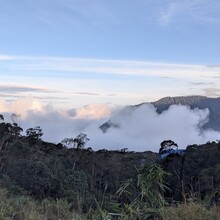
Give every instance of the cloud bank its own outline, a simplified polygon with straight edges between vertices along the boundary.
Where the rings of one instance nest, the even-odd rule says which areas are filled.
[[[103,136],[100,131],[94,132],[94,127],[88,130],[88,134],[94,137],[90,144],[93,146],[104,146],[109,149],[113,149],[128,148],[129,150],[140,151],[152,150],[153,151],[158,151],[161,142],[164,140],[170,139],[178,143],[179,147],[184,148],[190,144],[200,144],[215,140],[220,138],[220,133],[216,131],[210,130],[203,131],[202,126],[208,122],[209,114],[209,109],[191,109],[187,106],[175,105],[170,106],[168,110],[158,114],[154,106],[150,104],[145,104],[136,108],[126,108],[110,120],[117,127],[111,127]]]
[[[56,110],[52,105],[44,105],[40,102],[36,102],[32,97],[28,97],[15,100],[8,103],[0,99],[0,113],[5,115],[6,120],[10,120],[10,113],[14,112],[21,115],[21,126],[25,129],[39,125],[43,130],[44,134],[43,139],[52,142],[57,143],[66,137],[75,137],[81,132],[86,133],[90,139],[87,145],[95,150],[102,149],[118,149],[127,148],[134,151],[148,151],[146,150],[158,151],[160,144],[163,140],[170,139],[178,143],[181,148],[185,148],[188,144],[200,144],[220,139],[220,132],[209,130],[203,131],[202,126],[208,122],[209,114],[209,109],[195,109],[193,110],[186,106],[176,105],[172,105],[168,110],[158,114],[154,106],[150,104],[144,104],[136,108],[132,107],[128,107],[121,110],[118,108],[113,108],[106,104],[98,104],[88,105],[78,109]],[[112,127],[104,134],[98,127],[110,118],[113,124],[118,125],[117,127]]]

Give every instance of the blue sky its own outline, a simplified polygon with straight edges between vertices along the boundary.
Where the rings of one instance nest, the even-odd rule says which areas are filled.
[[[145,101],[152,101],[165,96],[190,95],[207,95],[213,97],[220,96],[220,10],[220,0],[111,0],[107,1],[99,0],[6,0],[0,0],[0,98],[8,101],[21,97],[30,96],[45,103],[51,103],[58,107],[64,107],[81,106],[94,103],[127,104],[134,104]]]

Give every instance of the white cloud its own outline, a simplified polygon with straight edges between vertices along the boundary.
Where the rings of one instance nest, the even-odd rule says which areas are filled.
[[[10,113],[14,112],[21,114],[21,126],[25,129],[39,125],[43,130],[44,134],[43,139],[47,141],[59,143],[64,137],[75,137],[81,132],[86,133],[90,139],[87,145],[96,150],[105,148],[108,149],[116,149],[127,148],[136,151],[145,151],[147,150],[158,151],[160,143],[164,140],[171,139],[179,144],[180,148],[184,148],[189,144],[199,144],[215,140],[220,138],[220,132],[210,130],[202,131],[202,125],[208,122],[209,112],[207,109],[195,109],[193,110],[188,107],[178,105],[172,106],[161,114],[157,113],[153,105],[147,104],[142,105],[137,108],[127,108],[121,111],[118,108],[114,109],[105,104],[101,105],[97,104],[85,106],[77,109],[58,110],[49,105],[44,105],[36,101],[31,97],[19,99],[7,104],[4,100],[0,100],[0,113],[6,115],[6,120],[10,120]],[[107,133],[103,133],[98,127],[105,122],[111,117],[111,122],[118,125],[118,128],[111,127]]]
[[[129,150],[142,151],[152,150],[157,152],[162,141],[170,139],[178,143],[180,148],[184,148],[190,144],[200,144],[219,139],[220,135],[220,132],[209,130],[204,131],[201,126],[208,122],[209,114],[208,109],[195,109],[193,110],[186,106],[174,105],[170,107],[167,111],[162,112],[162,114],[158,114],[153,105],[146,104],[134,109],[135,108],[126,109],[111,119],[111,123],[117,125],[117,127],[112,127],[104,134],[92,124],[92,125],[85,130],[91,139],[89,145],[95,149],[98,149],[101,145],[103,148],[114,149],[128,148]]]
[[[195,80],[206,79],[212,77],[220,76],[218,69],[203,65],[179,64],[171,63],[155,62],[145,61],[123,60],[90,59],[82,58],[53,57],[43,57],[9,56],[8,58],[10,61],[4,64],[9,71],[32,72],[32,74],[39,75],[39,72],[44,74],[49,75],[48,71],[49,72],[70,74],[72,78],[75,74],[81,73],[107,75],[122,75],[143,76],[147,77],[151,76],[156,77],[167,77],[187,79]],[[4,60],[0,61],[4,63]]]
[[[220,96],[220,89],[219,88],[211,87],[207,87],[209,88],[205,88],[204,91],[206,96],[212,97],[216,97]]]
[[[46,102],[52,102],[57,105],[72,108],[73,105],[79,107],[87,104],[111,102],[117,104],[132,104],[161,98],[165,96],[182,95],[196,95],[207,94],[204,90],[205,85],[193,86],[189,87],[189,82],[194,83],[200,82],[204,83],[208,81],[215,84],[216,88],[220,85],[219,70],[218,65],[213,66],[201,65],[183,64],[156,62],[137,60],[117,60],[62,57],[43,57],[21,56],[9,56],[8,61],[0,60],[0,64],[6,69],[0,71],[1,77],[0,96],[10,99],[9,95],[13,95],[13,98],[30,94]],[[6,86],[8,82],[12,82],[10,86]],[[19,92],[12,94],[17,88]],[[115,94],[118,96],[110,96],[107,94]]]
[[[0,99],[0,112],[13,113],[20,114],[23,118],[27,116],[29,110],[30,111],[40,111],[43,109],[43,105],[39,102],[35,100],[34,100],[32,96],[26,96],[28,97],[19,98],[12,101],[5,101],[4,99]]]
[[[169,25],[172,21],[174,17],[178,15],[178,12],[182,12],[180,11],[183,10],[180,6],[181,6],[179,3],[175,2],[171,2],[167,9],[165,10],[161,10],[159,14],[159,21],[161,25]]]
[[[100,124],[104,123],[113,111],[113,108],[106,104],[97,104],[87,105],[83,107],[74,109],[67,109],[59,110],[55,109],[53,105],[46,105],[40,102],[35,100],[31,95],[27,97],[19,98],[15,100],[8,102],[3,99],[0,99],[0,114],[4,115],[6,121],[11,121],[10,114],[15,113],[21,116],[20,121],[21,127],[25,130],[30,127],[41,126],[44,132],[44,140],[55,142],[59,142],[65,137],[73,137],[79,133],[84,131],[91,123],[96,123],[100,122]]]
[[[192,25],[192,22],[207,23],[215,23],[220,24],[220,16],[218,8],[220,7],[220,2],[217,0],[169,0],[168,3],[163,6],[159,13],[159,15],[158,19],[160,24],[165,26],[170,25],[173,23],[177,23],[181,25],[182,23],[186,22],[186,21],[191,23]]]
[[[4,55],[0,55],[0,61],[4,61],[11,60],[14,58],[12,56]]]
[[[81,108],[75,109],[75,117],[80,118],[96,119],[107,118],[105,117],[110,116],[111,110],[110,106],[109,106],[105,104],[89,104],[91,105],[87,105]]]

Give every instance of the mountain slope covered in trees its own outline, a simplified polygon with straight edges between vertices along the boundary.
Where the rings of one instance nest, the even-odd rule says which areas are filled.
[[[6,188],[10,195],[19,196],[26,196],[38,201],[43,202],[41,207],[38,202],[35,206],[40,214],[45,208],[50,209],[47,201],[45,205],[45,199],[52,199],[51,207],[60,215],[58,205],[62,203],[69,211],[68,216],[74,211],[86,215],[86,219],[103,219],[106,213],[117,213],[116,217],[108,218],[121,220],[130,219],[139,220],[146,216],[150,217],[146,219],[160,219],[162,214],[158,212],[165,204],[169,205],[192,198],[196,201],[204,202],[209,205],[218,204],[220,197],[220,142],[207,143],[203,145],[194,145],[188,146],[184,155],[170,155],[162,160],[159,154],[148,151],[144,152],[111,151],[105,150],[94,151],[90,148],[67,148],[62,143],[56,144],[46,142],[41,139],[43,132],[39,127],[28,129],[25,136],[20,135],[22,130],[16,123],[10,124],[3,121],[0,125],[0,188]],[[205,218],[207,219],[211,214],[208,210],[204,209],[208,213]],[[5,199],[5,192],[0,190],[0,192]],[[93,218],[98,213],[99,218]],[[12,202],[6,204],[11,207]],[[214,213],[218,217],[218,210]],[[20,203],[25,200],[19,199]],[[18,210],[19,216],[20,214],[21,210]],[[15,219],[25,219],[23,217]],[[4,214],[0,212],[0,216]],[[128,212],[128,207],[131,212]]]

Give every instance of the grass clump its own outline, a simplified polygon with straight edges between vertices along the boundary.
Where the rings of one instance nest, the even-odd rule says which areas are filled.
[[[220,218],[220,207],[218,206],[208,207],[201,203],[194,202],[191,202],[187,203],[180,203],[176,206],[174,206],[164,207],[161,212],[162,218],[164,220],[189,220],[219,220]]]
[[[18,196],[12,195],[4,189],[0,188],[0,220],[85,220],[75,213],[71,211],[71,204],[64,200],[57,200],[45,199],[41,201],[35,200],[28,196]]]

